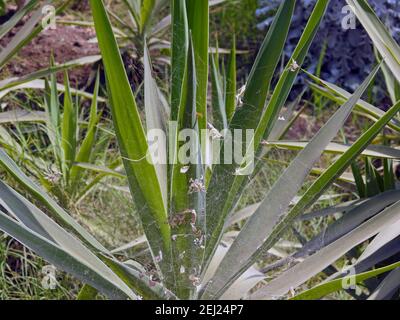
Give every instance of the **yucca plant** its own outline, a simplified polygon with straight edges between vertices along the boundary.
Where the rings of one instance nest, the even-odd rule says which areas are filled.
[[[81,199],[105,177],[111,174],[121,177],[122,175],[108,168],[95,166],[88,163],[95,142],[99,116],[93,113],[97,113],[98,94],[99,82],[97,81],[94,95],[71,88],[67,75],[64,85],[58,84],[54,73],[81,65],[95,62],[99,60],[100,56],[89,56],[62,64],[56,64],[52,61],[50,67],[19,78],[11,77],[0,81],[0,98],[4,97],[14,89],[45,89],[46,97],[43,102],[43,106],[46,112],[15,109],[1,113],[1,135],[0,142],[2,146],[10,151],[14,159],[25,158],[24,163],[28,170],[33,171],[38,179],[47,191],[51,191],[64,205],[69,205],[72,201]],[[30,0],[6,22],[0,26],[0,38],[5,37],[23,19],[29,14],[32,14],[7,45],[0,49],[0,70],[27,44],[45,28],[41,21],[45,18],[43,11],[43,5],[54,4],[58,15],[67,7],[71,1],[62,2]],[[81,118],[82,114],[78,114],[78,104],[72,98],[72,94],[93,99],[89,121],[84,124]],[[24,129],[18,127],[22,124],[44,124],[45,130],[38,129],[38,142],[31,138],[28,144],[23,134]],[[89,169],[97,174],[88,184],[78,183],[79,179],[84,179],[88,177],[81,173]],[[44,152],[39,142],[48,139],[52,142],[44,148],[52,150],[51,154]],[[64,93],[64,112],[62,113],[59,104],[59,91]],[[87,134],[81,145],[79,141],[85,126]],[[6,126],[17,127],[21,130],[6,130]],[[50,84],[45,80],[38,80],[47,76],[51,78]],[[120,161],[116,161],[112,166],[117,167]],[[45,131],[45,139],[41,133]],[[32,145],[36,152],[32,152]],[[77,186],[83,187],[78,190]]]
[[[80,202],[85,196],[105,178],[111,176],[125,178],[123,173],[113,170],[121,166],[121,160],[108,154],[108,145],[112,142],[113,136],[107,128],[107,124],[100,126],[99,121],[102,116],[102,112],[98,110],[98,102],[103,99],[99,95],[100,79],[97,77],[90,107],[87,113],[83,107],[78,95],[73,96],[67,72],[64,72],[63,103],[59,102],[58,86],[55,74],[51,74],[50,81],[45,80],[45,97],[41,105],[45,111],[31,111],[20,109],[15,109],[1,113],[2,122],[0,143],[17,162],[23,163],[27,170],[33,173],[44,189],[56,196],[59,202],[66,206]],[[110,167],[105,166],[106,162],[110,162]],[[29,130],[28,137],[25,131]]]
[[[398,191],[388,191],[363,201],[331,208],[335,212],[347,212],[329,231],[308,242],[299,251],[301,262],[266,283],[265,274],[256,269],[257,264],[264,253],[273,249],[296,220],[321,216],[320,212],[302,215],[351,165],[358,156],[372,151],[367,149],[373,140],[391,121],[400,109],[400,103],[396,103],[385,113],[378,113],[369,129],[350,146],[340,146],[337,158],[298,199],[294,201],[316,162],[335,138],[355,106],[361,104],[360,98],[382,65],[377,66],[353,94],[345,98],[343,104],[302,149],[261,201],[238,213],[236,209],[251,177],[243,175],[247,170],[248,159],[256,154],[256,173],[261,165],[260,157],[270,150],[272,138],[279,139],[289,124],[279,117],[320,24],[329,1],[318,0],[293,55],[272,89],[271,81],[281,57],[296,0],[283,0],[262,45],[246,84],[237,100],[231,96],[235,89],[234,49],[225,80],[218,70],[216,57],[212,57],[214,126],[207,112],[207,97],[209,57],[208,24],[209,5],[207,1],[193,0],[172,0],[172,72],[170,109],[164,112],[152,70],[144,33],[145,99],[145,125],[130,87],[110,21],[102,0],[90,0],[93,17],[107,78],[107,87],[115,131],[134,203],[141,221],[152,264],[150,269],[131,259],[120,260],[116,253],[137,243],[111,251],[97,241],[58,204],[21,171],[4,151],[0,149],[0,163],[41,207],[36,205],[4,183],[0,181],[0,228],[47,260],[86,283],[78,298],[94,298],[99,292],[113,299],[163,299],[280,298],[330,266],[356,246],[377,235],[359,260],[357,272],[371,269],[376,263],[376,253],[396,232],[386,230],[400,220]],[[199,131],[210,127],[255,130],[251,145],[247,143],[243,163],[211,165],[208,143],[200,144],[195,151],[197,161],[187,164],[176,161],[183,143],[177,138],[183,129]],[[173,159],[172,164],[155,161],[155,154],[150,152],[152,145],[146,134],[154,129],[166,130],[168,120],[177,124],[169,129],[168,149],[166,142],[157,156]],[[378,46],[386,64],[396,76],[400,60],[395,58],[398,46],[380,33]],[[318,298],[341,288],[341,270],[331,281],[301,294],[296,298]],[[397,277],[399,262],[354,276],[356,283],[392,270],[391,279]],[[368,7],[364,0],[351,1],[361,9],[360,15],[372,29],[379,27],[379,21],[369,13],[364,17]],[[386,147],[377,157],[398,158],[396,151]],[[213,137],[222,143],[229,138],[213,129]],[[243,226],[238,230],[238,222],[244,221]],[[380,283],[386,291],[388,283]]]

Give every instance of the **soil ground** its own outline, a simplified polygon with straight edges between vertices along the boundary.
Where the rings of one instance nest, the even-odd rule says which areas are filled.
[[[49,29],[44,31],[38,36],[28,45],[21,50],[17,59],[14,59],[6,66],[5,73],[11,76],[22,76],[49,66],[51,56],[53,53],[56,63],[62,63],[86,56],[99,54],[99,50],[97,44],[90,41],[95,38],[95,33],[93,29],[74,26],[61,25],[57,25],[57,29],[53,30]],[[72,85],[79,88],[84,87],[87,83],[92,66],[89,65],[72,69],[69,74]],[[16,30],[14,30],[0,43],[4,46],[8,42],[11,37],[15,35]],[[62,74],[59,74],[60,80],[62,80]]]

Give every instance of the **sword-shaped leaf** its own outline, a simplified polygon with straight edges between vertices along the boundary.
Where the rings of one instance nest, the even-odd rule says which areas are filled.
[[[378,65],[365,80],[352,96],[329,120],[291,163],[275,184],[262,202],[260,206],[244,226],[221,263],[213,279],[209,284],[205,291],[204,297],[213,298],[220,296],[243,272],[255,262],[255,257],[258,256],[260,248],[266,243],[270,241],[276,227],[288,219],[285,215],[293,198],[296,196],[310,172],[314,164],[319,158],[326,147],[337,134],[347,119],[356,103],[360,98],[373,79],[379,69]]]
[[[149,149],[145,132],[139,115],[139,111],[136,104],[113,31],[102,0],[90,0],[98,41],[106,73],[113,121],[131,192],[138,210],[145,233],[151,248],[155,263],[160,265],[164,275],[170,272],[171,244],[171,233],[167,218],[167,209],[164,204],[162,187],[157,175],[156,167],[147,159]],[[161,262],[155,257],[160,255],[164,257]]]

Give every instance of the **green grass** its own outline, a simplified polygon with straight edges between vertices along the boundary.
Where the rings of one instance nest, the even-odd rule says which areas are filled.
[[[57,271],[57,278],[58,284],[56,290],[48,290],[43,287],[41,283],[43,279],[42,268],[48,264],[40,258],[36,256],[29,250],[25,248],[10,238],[4,235],[0,237],[0,300],[63,300],[74,299],[79,284],[65,273]]]
[[[47,290],[43,288],[41,282],[43,278],[42,268],[48,264],[42,259],[8,236],[0,235],[0,300],[14,299],[19,300],[56,300],[75,299],[81,287],[81,283],[61,271],[57,271],[57,277],[59,284],[56,290]],[[131,204],[130,195],[112,188],[104,184],[86,198],[85,202],[75,207],[72,211],[77,220],[108,248],[112,249],[132,241],[140,235],[140,228]],[[116,181],[108,181],[109,184],[116,183]]]

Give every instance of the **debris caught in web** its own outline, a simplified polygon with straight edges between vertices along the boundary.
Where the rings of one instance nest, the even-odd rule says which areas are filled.
[[[204,193],[206,192],[206,188],[204,182],[204,178],[202,177],[199,179],[190,179],[189,184],[189,194],[198,193]]]
[[[246,85],[243,85],[239,90],[237,96],[236,94],[236,99],[238,107],[241,107],[243,104],[243,100],[242,100],[244,93],[246,89]]]
[[[160,251],[158,256],[155,257],[155,261],[156,263],[160,263],[163,259],[163,256],[162,251]]]
[[[190,167],[191,166],[185,166],[181,168],[180,171],[181,174],[185,174],[189,171]]]
[[[223,135],[211,124],[209,123],[208,122],[207,127],[209,131],[210,136],[212,140],[218,140],[223,138]]]
[[[44,175],[46,180],[53,184],[57,184],[60,180],[62,176],[61,172],[58,171],[54,169],[50,168]]]
[[[169,223],[172,228],[175,228],[185,224],[185,223],[189,222],[188,217],[190,217],[190,224],[194,224],[196,223],[197,215],[196,211],[193,209],[187,209],[183,211],[175,214],[168,218],[169,222]],[[175,234],[175,241],[177,237]]]
[[[194,287],[195,285],[196,287],[200,285],[201,282],[199,277],[195,275],[191,275],[190,274],[189,279],[192,283]]]
[[[292,72],[296,72],[300,67],[296,61],[294,60],[292,60],[292,62],[289,66],[289,70]]]

